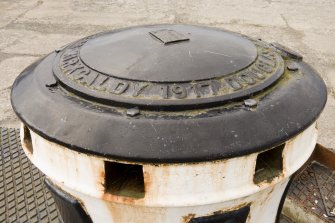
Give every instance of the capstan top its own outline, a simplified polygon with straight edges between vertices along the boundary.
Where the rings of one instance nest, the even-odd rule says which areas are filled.
[[[327,93],[324,83],[313,69],[302,61],[302,56],[278,44],[272,45],[260,40],[256,40],[231,32],[203,27],[184,25],[156,25],[129,28],[102,33],[87,37],[59,49],[25,69],[14,83],[11,98],[13,107],[17,115],[29,128],[48,140],[61,144],[71,149],[119,160],[160,163],[209,161],[244,155],[264,150],[283,142],[302,131],[315,121],[325,105]]]

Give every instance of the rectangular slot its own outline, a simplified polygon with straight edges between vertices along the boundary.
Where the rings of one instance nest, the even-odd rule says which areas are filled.
[[[144,188],[143,165],[126,164],[122,163],[112,162],[105,161],[105,189],[108,193],[119,196],[130,197],[138,199],[139,198],[143,198],[145,194]]]
[[[283,150],[286,144],[282,144],[278,146],[267,151],[261,153],[257,156],[255,172],[254,177],[254,184],[258,184],[262,182],[270,182],[275,178],[281,175],[283,170]]]

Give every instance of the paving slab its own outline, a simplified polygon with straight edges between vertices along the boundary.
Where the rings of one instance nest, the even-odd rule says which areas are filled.
[[[3,0],[1,1],[0,2],[0,27],[4,27],[12,22],[16,20],[20,17],[26,12],[30,10],[39,5],[39,2],[30,0],[14,0],[16,1],[8,0]]]
[[[57,33],[53,34],[47,34],[39,32],[30,31],[13,29],[6,29],[0,31],[3,36],[11,37],[11,42],[2,47],[0,45],[1,52],[9,54],[37,55],[41,57],[68,43],[78,39],[83,36],[60,34]]]
[[[16,127],[20,124],[14,113],[11,106],[10,101],[10,93],[11,87],[15,79],[20,72],[26,67],[38,59],[40,57],[30,56],[15,56],[6,59],[0,62],[0,73],[1,77],[0,86],[0,126]]]

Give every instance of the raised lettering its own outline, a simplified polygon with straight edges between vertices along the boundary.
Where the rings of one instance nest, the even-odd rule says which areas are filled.
[[[268,53],[263,53],[261,56],[262,58],[267,60],[273,62],[273,55],[272,55]]]
[[[252,76],[248,74],[250,73],[243,73],[239,75],[239,78],[243,81],[249,85],[253,85],[257,82],[251,77]]]
[[[228,84],[235,90],[238,90],[242,88],[242,86],[236,79],[232,78],[228,78],[226,79],[225,79]]]
[[[265,48],[265,44],[259,44],[261,53],[253,64],[248,68],[232,74],[227,77],[224,76],[206,80],[198,81],[194,80],[187,83],[154,83],[142,81],[129,81],[116,77],[112,77],[102,73],[93,70],[81,62],[79,55],[79,49],[89,38],[80,41],[75,44],[64,49],[64,54],[60,56],[60,62],[59,67],[68,78],[76,84],[83,86],[100,94],[114,94],[119,95],[124,94],[128,97],[136,97],[153,100],[158,100],[159,95],[164,99],[181,99],[209,97],[214,97],[218,95],[234,95],[234,91],[238,91],[244,88],[258,84],[262,84],[266,78],[270,77],[277,68],[282,65],[279,61],[279,57],[276,52]]]
[[[86,84],[87,86],[91,86],[93,82],[94,82],[98,75],[96,72],[90,72],[86,75],[82,75],[80,79],[80,80],[82,84]]]
[[[256,78],[260,80],[263,80],[265,78],[264,74],[260,73],[260,71],[255,69],[254,69],[250,71],[249,70],[248,75],[249,75]]]
[[[104,87],[105,84],[109,79],[110,78],[103,75],[100,75],[94,80],[93,84],[92,84],[94,89],[101,90],[106,90],[106,87]]]
[[[160,86],[161,94],[162,98],[167,99],[168,99],[168,94],[169,86],[167,85],[162,85]]]
[[[71,65],[74,65],[79,62],[79,60],[77,55],[77,51],[73,50],[72,51],[68,51],[63,55],[62,60],[61,67],[64,68],[65,68]]]
[[[211,84],[207,83],[201,82],[203,83],[198,83],[192,86],[194,89],[194,91],[197,97],[201,97],[201,96],[203,92],[203,88],[211,86],[209,85]]]
[[[65,68],[71,65],[74,65],[79,62],[79,59],[76,57],[69,59],[63,61],[62,66],[62,68]]]
[[[148,85],[149,84],[141,83],[137,83],[139,84],[134,84],[134,89],[133,96],[135,97],[139,96]]]
[[[175,97],[179,99],[185,98],[187,96],[187,92],[185,87],[181,85],[173,85],[171,88],[172,92],[173,92]]]
[[[217,95],[219,91],[221,86],[221,82],[220,82],[216,80],[212,80],[210,85],[212,92],[213,95]]]
[[[113,86],[110,91],[111,93],[118,94],[118,95],[123,93],[128,89],[129,85],[129,83],[124,81],[118,81],[114,82]]]
[[[257,64],[256,62],[256,67],[260,70],[265,72],[270,73],[273,71],[274,65],[268,62],[263,59],[264,60],[260,59],[259,60]]]
[[[84,75],[88,75],[90,72],[90,70],[81,64],[78,64],[78,66],[72,67],[72,66],[67,68],[65,71],[66,74],[69,74],[67,75],[75,80],[78,80],[79,79]]]

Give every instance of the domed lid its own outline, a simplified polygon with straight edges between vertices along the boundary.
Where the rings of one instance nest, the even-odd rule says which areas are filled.
[[[301,56],[280,45],[272,45],[231,32],[203,27],[184,25],[156,25],[124,29],[93,35],[70,44],[63,48],[52,53],[29,67],[17,78],[12,91],[12,105],[17,114],[27,126],[45,138],[82,152],[91,153],[115,159],[144,162],[190,162],[220,159],[247,154],[268,148],[286,140],[308,127],[317,117],[324,106],[326,99],[326,91],[323,81],[309,66],[301,61]]]

